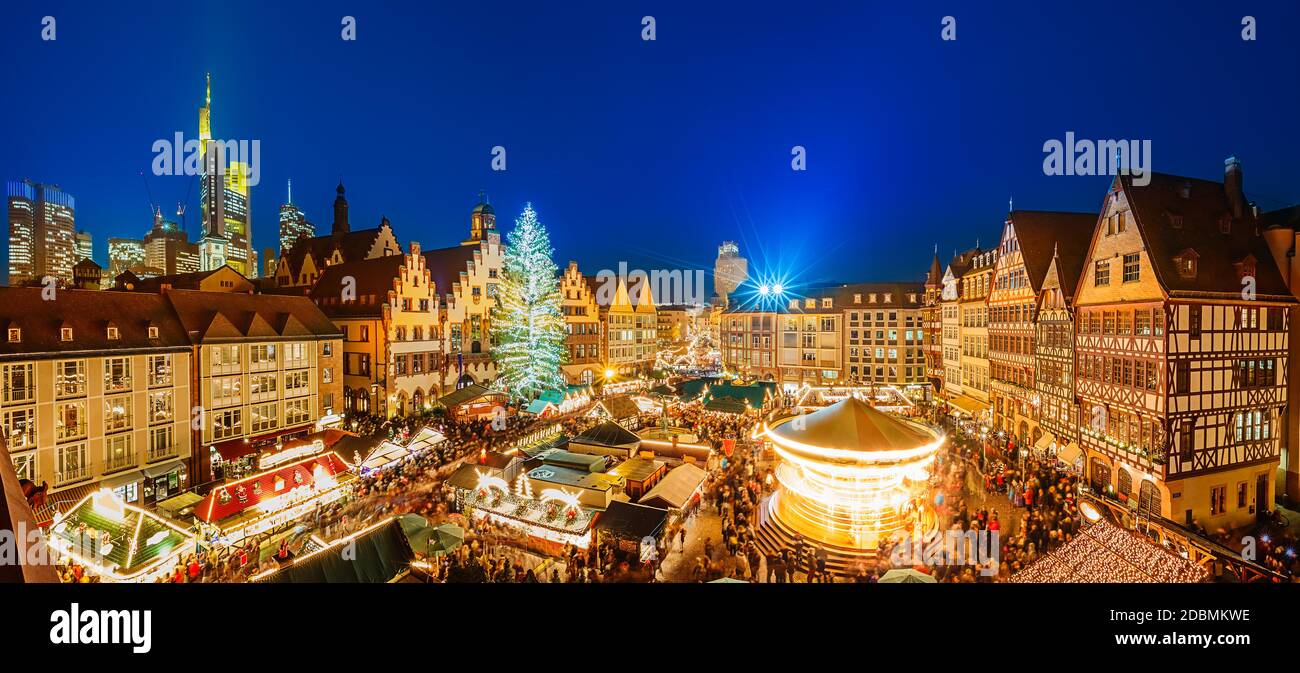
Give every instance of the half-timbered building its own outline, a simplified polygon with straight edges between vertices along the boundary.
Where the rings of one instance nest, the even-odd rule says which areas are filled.
[[[1056,246],[1043,283],[1038,305],[1035,341],[1035,389],[1038,396],[1038,417],[1043,434],[1035,446],[1048,451],[1070,465],[1081,464],[1082,453],[1078,443],[1078,407],[1075,397],[1075,367],[1074,346],[1075,328],[1071,303],[1090,238],[1074,238],[1064,241],[1068,245],[1074,242],[1078,247],[1062,250],[1060,241]]]
[[[1019,444],[1035,443],[1043,432],[1038,426],[1038,399],[1035,383],[1035,326],[1040,292],[1058,242],[1068,249],[1080,247],[1075,241],[1090,237],[1097,216],[1090,214],[1017,210],[1010,213],[1005,222],[993,275],[993,284],[988,296],[989,319],[988,324],[990,374],[990,391],[995,429],[1017,438]]]
[[[1078,393],[1081,405],[1081,443],[1085,449],[1088,482],[1094,490],[1125,499],[1139,510],[1210,530],[1248,525],[1272,506],[1287,375],[1288,313],[1295,302],[1260,231],[1260,220],[1242,191],[1240,163],[1229,159],[1222,182],[1155,173],[1147,186],[1135,185],[1130,176],[1118,176],[1105,197],[1085,261],[1075,301]]]

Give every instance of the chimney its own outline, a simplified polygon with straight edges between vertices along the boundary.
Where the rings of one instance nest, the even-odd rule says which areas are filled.
[[[1234,157],[1230,157],[1225,161],[1224,178],[1224,184],[1225,194],[1229,203],[1234,219],[1243,219],[1246,211],[1246,201],[1242,185],[1242,171],[1240,161]]]

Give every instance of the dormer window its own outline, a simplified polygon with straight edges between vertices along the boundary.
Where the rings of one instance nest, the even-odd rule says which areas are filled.
[[[799,303],[798,299],[791,299],[789,305],[789,309],[799,309]]]
[[[60,337],[61,341],[68,342],[73,341],[73,329],[70,327],[62,327],[60,330]]]
[[[1197,272],[1197,262],[1199,255],[1193,250],[1189,248],[1180,253],[1174,258],[1176,269],[1180,277],[1184,279],[1195,279]]]
[[[884,302],[887,303],[892,303],[892,294],[890,293],[885,293],[884,298]]]
[[[21,328],[8,328],[7,334],[8,342],[12,343],[16,343],[21,342]]]
[[[1167,217],[1170,227],[1176,229],[1181,229],[1183,226],[1183,217],[1181,214],[1167,213]]]
[[[833,302],[832,298],[822,298],[822,308],[832,308]]]
[[[854,297],[853,302],[856,304],[860,304],[862,300],[862,295],[860,294],[854,294]]]
[[[911,303],[916,303],[917,301],[917,295],[914,293],[909,293],[908,297],[909,297],[908,301]]]
[[[1190,199],[1190,194],[1191,186],[1190,182],[1185,181],[1180,184],[1180,194],[1181,198],[1186,199]]]
[[[870,295],[869,293],[869,303],[876,303],[877,301],[877,296],[875,293],[871,293]]]
[[[813,298],[809,298],[805,300],[805,308],[811,309],[816,308],[816,300]]]
[[[1256,268],[1256,261],[1253,255],[1248,255],[1240,261],[1236,263],[1238,278],[1242,279],[1255,276]]]
[[[147,334],[149,339],[159,339],[159,328],[156,326],[149,326],[147,329]]]
[[[119,332],[117,327],[113,326],[109,326],[107,329],[107,338],[110,340],[115,340],[119,339]]]

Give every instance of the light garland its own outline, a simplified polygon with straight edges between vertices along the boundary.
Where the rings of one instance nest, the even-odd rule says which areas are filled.
[[[499,304],[491,311],[499,342],[490,349],[502,381],[512,396],[530,398],[550,389],[563,388],[565,383],[561,368],[567,354],[562,298],[548,234],[529,203],[509,235],[497,297]]]

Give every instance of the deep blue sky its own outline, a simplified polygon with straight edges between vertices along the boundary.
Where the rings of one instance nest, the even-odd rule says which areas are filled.
[[[1010,196],[1020,208],[1090,210],[1100,203],[1107,177],[1044,177],[1042,144],[1071,130],[1083,137],[1151,139],[1156,171],[1215,178],[1229,153],[1243,159],[1246,190],[1267,209],[1300,200],[1298,7],[1295,2],[993,2],[889,3],[553,2],[379,3],[366,1],[90,3],[22,0],[8,6],[0,23],[0,178],[55,182],[77,197],[77,223],[95,235],[95,257],[104,263],[108,236],[142,236],[150,225],[148,198],[138,172],[149,171],[152,141],[180,131],[195,137],[205,71],[214,77],[214,135],[262,140],[261,183],[253,192],[255,244],[259,251],[277,241],[277,211],[292,177],[295,200],[319,227],[328,228],[334,185],[344,177],[354,226],[372,226],[387,214],[403,244],[450,245],[464,237],[478,189],[488,190],[505,230],[528,199],[551,230],[558,264],[574,258],[590,273],[625,261],[645,269],[711,265],[720,240],[737,239],[753,269],[785,269],[804,281],[920,279],[936,243],[943,254],[997,237]],[[169,211],[185,196],[188,177],[149,177],[154,198]],[[1242,15],[1258,18],[1259,41],[1240,40]],[[56,16],[58,41],[39,40],[41,16]],[[941,17],[957,17],[957,42],[940,41]],[[493,145],[508,149],[508,171],[489,170]],[[344,14],[358,18],[358,41],[339,39]],[[789,169],[794,144],[808,148],[808,171]],[[658,40],[642,42],[640,18],[656,16]],[[190,197],[190,213],[198,213],[197,185]]]

